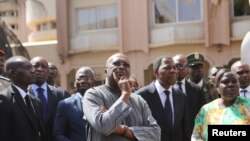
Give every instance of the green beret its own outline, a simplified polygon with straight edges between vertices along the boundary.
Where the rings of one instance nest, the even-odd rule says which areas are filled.
[[[203,64],[204,63],[204,59],[203,55],[199,54],[201,53],[196,52],[188,55],[187,56],[188,62],[188,66],[193,66],[199,64]]]

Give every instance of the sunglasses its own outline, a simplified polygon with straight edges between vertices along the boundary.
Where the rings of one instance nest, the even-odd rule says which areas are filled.
[[[178,68],[183,68],[187,67],[187,64],[175,63],[175,66]]]

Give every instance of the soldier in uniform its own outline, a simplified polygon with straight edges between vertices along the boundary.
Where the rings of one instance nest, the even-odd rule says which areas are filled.
[[[4,75],[4,69],[5,55],[4,51],[0,50],[0,91],[1,91],[9,86],[10,86],[10,80],[2,75]]]
[[[189,69],[188,71],[190,79],[190,81],[194,82],[196,84],[201,87],[203,93],[205,98],[206,102],[207,103],[217,98],[219,96],[214,97],[214,95],[212,95],[210,91],[210,87],[208,83],[203,79],[204,75],[203,71],[204,57],[203,55],[197,52],[193,53],[192,53],[187,56],[188,61],[188,65]]]

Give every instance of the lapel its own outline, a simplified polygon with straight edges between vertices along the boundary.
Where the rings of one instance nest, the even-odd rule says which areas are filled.
[[[160,98],[157,90],[154,83],[155,82],[151,83],[149,87],[151,88],[149,89],[151,94],[152,94],[151,99],[152,97],[153,103],[157,103],[155,105],[157,110],[158,109],[164,111],[164,107],[163,106]]]
[[[28,88],[28,93],[34,96],[35,96],[31,85],[29,85]]]
[[[179,95],[180,94],[176,91],[177,90],[172,87],[172,92],[173,100],[173,104],[174,108],[173,106],[174,112],[174,125],[176,125],[177,119],[179,116],[180,118],[181,110],[180,108],[182,107],[178,104],[182,104],[181,103]]]
[[[55,102],[56,104],[56,96],[54,91],[52,90],[51,89],[47,84],[47,90],[48,104],[48,110],[49,116],[50,118],[50,114],[54,114],[52,113],[54,109],[53,110],[54,106]]]
[[[24,102],[24,101],[21,95],[17,89],[12,85],[9,87],[10,92],[13,96],[13,97],[17,102],[18,104],[21,108],[27,117],[30,122],[33,126],[34,128],[36,127],[34,119],[33,119],[31,114],[29,112],[25,103]]]
[[[154,110],[153,112],[157,113],[157,115],[161,115],[158,117],[161,118],[161,121],[164,122],[165,126],[167,123],[167,115],[165,114],[165,110],[163,106],[157,90],[153,81],[149,86],[149,92],[150,92],[149,94],[151,95],[149,100],[152,101],[154,107],[153,111]]]
[[[81,101],[80,94],[76,94],[74,97],[74,103],[76,107],[77,113],[79,113],[79,117],[82,118],[83,116],[82,102]]]
[[[190,90],[192,90],[190,82],[189,83],[186,79],[185,82],[186,93],[187,95],[186,96],[187,102],[190,103],[192,98],[191,99],[192,95],[191,93],[190,95]]]

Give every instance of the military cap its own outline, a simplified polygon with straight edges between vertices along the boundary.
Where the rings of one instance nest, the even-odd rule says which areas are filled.
[[[5,52],[1,50],[0,51],[0,57],[1,57],[5,56]]]
[[[190,53],[192,54],[187,55],[188,62],[188,66],[193,66],[199,64],[203,64],[204,63],[204,59],[203,55],[199,54],[201,53],[196,52],[194,53]]]

